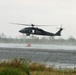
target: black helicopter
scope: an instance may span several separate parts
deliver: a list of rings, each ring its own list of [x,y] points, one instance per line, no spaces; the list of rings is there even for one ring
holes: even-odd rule
[[[56,36],[61,36],[61,32],[63,29],[61,26],[58,31],[55,33],[51,33],[44,30],[40,28],[36,27],[33,26],[45,26],[43,25],[38,25],[30,24],[32,25],[26,24],[14,23],[10,23],[12,24],[16,24],[21,25],[32,26],[30,27],[26,27],[18,31],[21,33],[24,33],[28,36],[30,36],[30,34],[37,35],[49,36],[53,36],[51,37]],[[45,25],[48,26],[50,25]]]

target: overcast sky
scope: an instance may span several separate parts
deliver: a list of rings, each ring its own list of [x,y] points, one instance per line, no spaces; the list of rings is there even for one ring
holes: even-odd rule
[[[74,36],[72,37],[76,38],[76,0],[0,0],[0,33],[4,33],[9,36],[13,36],[12,37],[20,35],[22,33],[17,32],[21,29],[25,27],[23,26],[21,26],[9,24],[9,22],[14,22],[21,23],[32,24],[30,23],[37,24],[52,25],[56,25],[58,26],[50,27],[41,27],[45,30],[50,32],[54,32],[54,33],[59,29],[56,29],[56,27],[60,27],[60,24],[62,24],[65,29],[64,31],[63,29],[62,36],[60,37],[64,38],[68,38],[70,36]]]

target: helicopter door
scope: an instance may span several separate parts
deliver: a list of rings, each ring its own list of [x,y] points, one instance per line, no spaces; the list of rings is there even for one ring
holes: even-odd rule
[[[35,32],[35,30],[32,30],[33,35]]]

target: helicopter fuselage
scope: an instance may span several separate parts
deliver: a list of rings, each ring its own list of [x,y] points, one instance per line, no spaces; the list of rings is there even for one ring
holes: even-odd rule
[[[51,33],[39,28],[31,27],[27,27],[25,28],[24,28],[19,31],[20,33],[24,33],[28,36],[30,36],[30,34],[37,35],[50,36],[62,36],[59,34]],[[59,32],[62,33],[60,32],[64,29],[60,29]]]

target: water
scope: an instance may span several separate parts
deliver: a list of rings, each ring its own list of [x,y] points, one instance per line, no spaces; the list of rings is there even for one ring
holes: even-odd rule
[[[37,62],[41,62],[48,65],[55,65],[56,67],[60,67],[64,68],[64,67],[68,68],[72,68],[76,67],[76,46],[69,46],[55,45],[36,45],[32,44],[31,47],[25,47],[28,45],[24,44],[9,44],[1,43],[0,46],[0,59],[3,60],[1,59],[6,59],[21,58],[26,58],[33,61]]]

